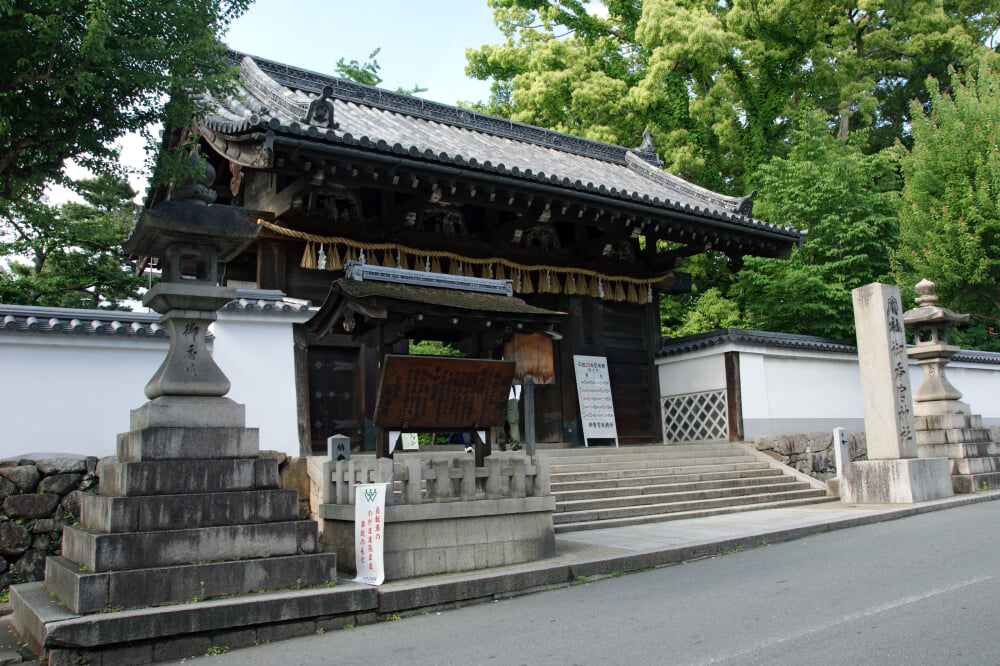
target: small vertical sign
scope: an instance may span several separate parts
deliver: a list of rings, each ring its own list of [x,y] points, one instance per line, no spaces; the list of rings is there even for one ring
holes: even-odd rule
[[[585,447],[589,439],[614,439],[616,448],[618,444],[617,431],[607,361],[606,357],[585,356],[573,355]]]
[[[355,552],[357,576],[353,581],[373,585],[381,585],[385,579],[383,552],[385,503],[387,483],[356,485],[355,510]]]

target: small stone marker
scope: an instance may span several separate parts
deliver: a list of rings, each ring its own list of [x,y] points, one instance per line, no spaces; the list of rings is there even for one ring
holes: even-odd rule
[[[328,438],[328,459],[333,461],[350,460],[351,453],[350,446],[350,437],[343,435],[333,435]]]
[[[835,457],[835,462],[838,478],[843,476],[844,464],[850,462],[850,458],[849,449],[846,438],[846,429],[842,427],[838,427],[833,430],[833,442]]]

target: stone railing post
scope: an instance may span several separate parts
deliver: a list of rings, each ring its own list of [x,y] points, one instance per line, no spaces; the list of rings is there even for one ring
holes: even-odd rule
[[[434,474],[434,498],[435,502],[446,501],[452,496],[452,491],[450,473],[450,461],[446,459],[437,459],[432,462],[432,466]]]
[[[486,493],[487,499],[498,499],[502,497],[502,488],[501,461],[497,458],[491,456],[485,459],[487,470],[487,474]]]
[[[475,460],[472,458],[466,457],[459,460],[461,473],[460,486],[460,496],[463,501],[474,500],[476,491]]]
[[[408,504],[417,505],[422,503],[422,486],[421,482],[422,472],[421,459],[415,456],[405,456],[404,463],[407,473],[403,494],[404,503]]]
[[[544,497],[550,494],[549,460],[547,455],[537,455],[532,459],[536,471],[534,476],[533,495],[536,497]]]
[[[352,503],[350,491],[351,486],[350,477],[353,473],[353,464],[349,461],[337,461],[335,464],[334,475],[334,479],[336,503],[341,505]]]
[[[527,458],[524,456],[516,456],[511,458],[512,472],[510,483],[510,496],[513,498],[524,498],[526,495],[526,470]]]

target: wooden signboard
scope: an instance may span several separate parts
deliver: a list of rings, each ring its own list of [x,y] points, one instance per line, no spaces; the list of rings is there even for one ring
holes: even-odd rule
[[[615,447],[619,446],[607,361],[606,357],[583,356],[573,355],[582,426],[585,446],[589,446],[588,439],[614,439]]]
[[[480,430],[503,425],[507,400],[514,373],[515,362],[505,361],[441,357],[386,355],[374,413],[374,423],[377,428],[412,431],[423,430],[442,432]]]

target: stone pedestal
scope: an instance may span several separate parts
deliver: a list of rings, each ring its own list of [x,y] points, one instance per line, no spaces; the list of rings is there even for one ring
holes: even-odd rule
[[[840,495],[842,501],[850,503],[910,503],[951,496],[952,491],[948,477],[948,461],[944,459],[918,459],[907,362],[901,299],[898,287],[876,283],[853,290],[853,296],[869,460],[845,464],[841,472]]]
[[[244,406],[223,397],[231,385],[206,349],[205,336],[218,308],[235,297],[235,290],[216,285],[217,260],[225,260],[255,237],[258,229],[231,210],[183,202],[167,202],[141,216],[128,248],[138,254],[164,257],[163,281],[148,291],[143,302],[159,312],[171,338],[167,358],[144,389],[149,401],[131,412],[130,430],[117,438],[117,462],[101,467],[99,494],[82,497],[80,523],[63,529],[63,555],[47,559],[44,583],[12,587],[11,598],[16,630],[33,638],[54,663],[89,663],[94,656],[105,663],[140,663],[157,658],[153,643],[191,641],[190,632],[239,629],[244,633],[297,618],[299,605],[264,604],[250,614],[241,598],[260,591],[323,586],[336,579],[336,555],[318,552],[318,531],[315,522],[298,519],[298,491],[280,489],[277,460],[259,458],[258,430],[246,427]],[[177,605],[199,602],[190,612],[176,613]],[[170,619],[184,616],[181,626]],[[69,630],[84,625],[87,631]]]
[[[949,477],[949,461],[943,458],[925,459],[912,459],[859,461],[845,464],[841,475],[840,496],[842,502],[855,504],[915,503],[949,496],[953,494]]]

